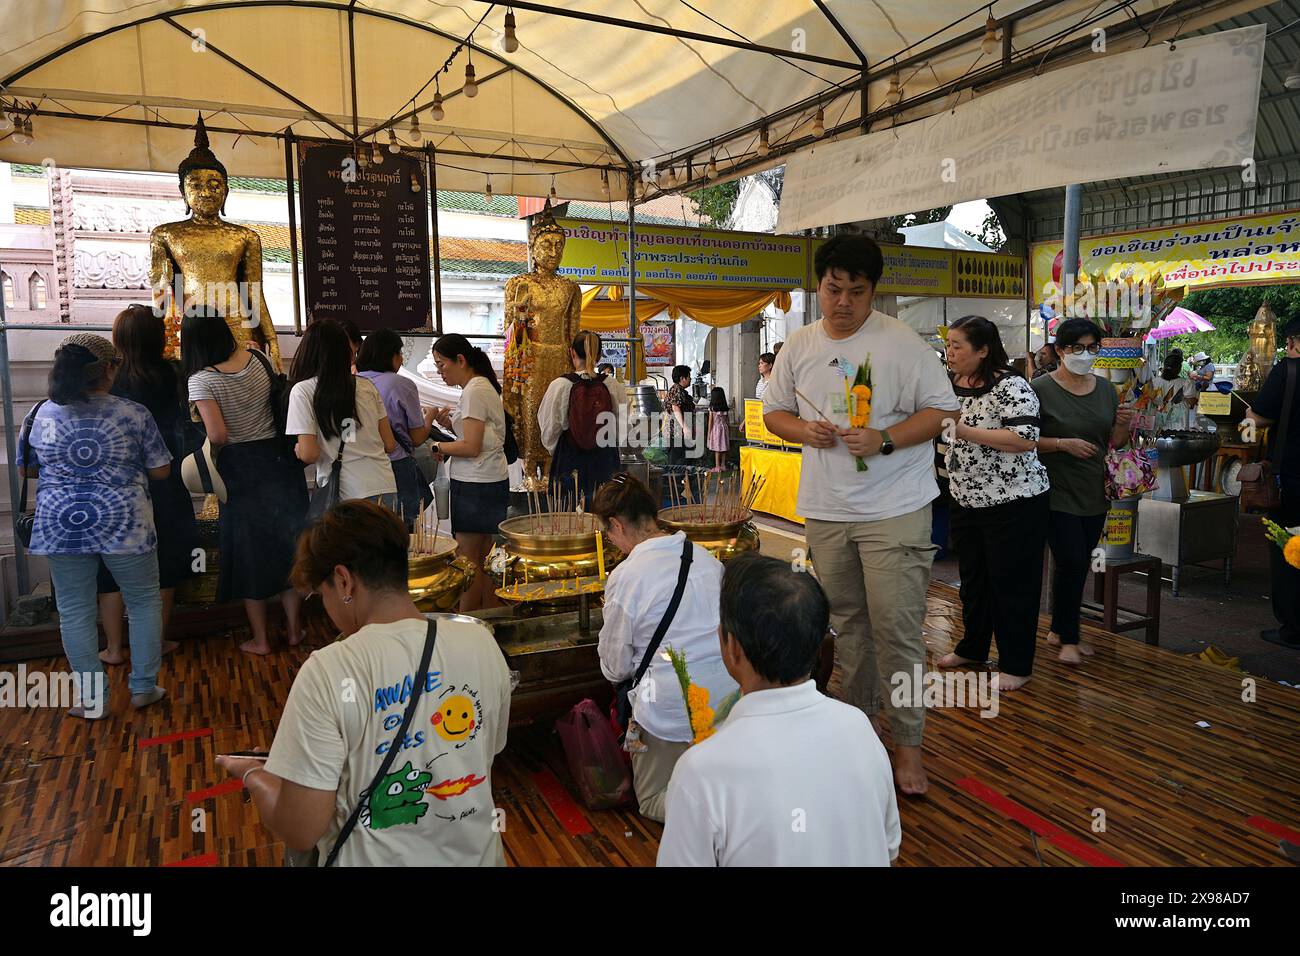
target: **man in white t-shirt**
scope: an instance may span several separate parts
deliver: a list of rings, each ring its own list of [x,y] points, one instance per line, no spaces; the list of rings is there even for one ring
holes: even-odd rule
[[[874,293],[884,268],[880,247],[864,236],[837,235],[820,247],[815,258],[821,320],[794,331],[785,344],[786,361],[777,362],[764,394],[764,422],[775,435],[804,445],[797,511],[806,518],[805,532],[815,570],[829,598],[845,699],[876,720],[882,701],[888,709],[895,752],[894,775],[900,789],[908,795],[922,795],[928,786],[921,755],[924,719],[919,690],[909,706],[897,707],[883,691],[896,673],[911,675],[926,663],[922,624],[932,559],[930,502],[939,494],[934,474],[932,441],[960,407],[941,363],[919,335],[895,318],[872,309]]]
[[[727,564],[722,588],[720,637],[723,662],[743,694],[714,735],[690,748],[677,762],[668,791],[665,826],[657,861],[662,866],[888,866],[899,852],[901,827],[888,756],[867,718],[858,709],[821,695],[811,677],[829,621],[828,601],[814,577],[793,571],[788,563],[750,553]]]

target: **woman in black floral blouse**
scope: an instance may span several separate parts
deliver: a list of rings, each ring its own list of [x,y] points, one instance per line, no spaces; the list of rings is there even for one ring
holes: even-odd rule
[[[1027,381],[1012,370],[996,326],[984,317],[966,316],[953,323],[947,335],[947,359],[954,390],[962,404],[960,419],[951,429],[946,461],[952,498],[951,539],[959,561],[964,637],[954,651],[937,661],[942,668],[985,663],[994,636],[998,643],[1000,673],[994,679],[1000,691],[1016,690],[1030,678],[1034,655],[1048,518],[1048,477],[1036,451],[1039,432],[1039,399]]]
[[[672,374],[673,385],[669,388],[664,401],[666,416],[668,464],[680,466],[685,464],[687,443],[691,440],[695,427],[695,402],[689,391],[691,371],[688,365],[679,365],[674,367]]]

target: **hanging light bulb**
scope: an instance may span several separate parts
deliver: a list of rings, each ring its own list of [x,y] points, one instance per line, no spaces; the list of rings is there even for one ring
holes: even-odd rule
[[[13,128],[14,124],[11,115],[6,111],[0,109],[0,132],[7,132]]]
[[[356,157],[357,167],[364,169],[370,165],[370,160],[363,143],[359,148],[354,148]]]
[[[396,137],[395,129],[390,128],[388,131],[388,136],[389,140],[387,148],[390,154],[397,154],[401,151],[401,146]]]
[[[377,135],[372,144],[371,159],[375,165],[382,165],[384,161],[384,155],[379,145]]]
[[[435,95],[430,111],[430,116],[433,122],[441,122],[445,116],[445,110],[443,104],[443,98],[441,92],[436,90]]]
[[[411,117],[411,121],[408,133],[409,138],[413,144],[418,146],[422,141],[422,134],[419,123],[418,113],[413,113]]]
[[[551,184],[549,192],[549,198],[553,203],[558,201],[557,191],[555,185],[555,176],[553,175],[551,180]]]
[[[763,126],[760,131],[760,138],[757,150],[759,156],[767,156],[770,152],[769,134],[767,126]]]
[[[485,193],[485,197],[490,201],[493,197],[491,174],[487,174],[487,179]]]
[[[819,106],[813,124],[812,133],[815,138],[820,138],[825,134],[824,117],[824,112],[823,108]]]
[[[716,162],[716,154],[711,152],[707,168],[707,178],[711,180],[718,178],[718,170]]]
[[[888,90],[886,96],[886,100],[889,105],[896,105],[902,100],[902,92],[899,75],[896,73],[891,76]]]
[[[422,192],[422,186],[418,177],[414,174],[412,174],[410,179],[411,187],[411,191],[418,194],[418,193]]]
[[[519,44],[516,35],[516,24],[514,15],[512,10],[508,10],[505,16],[504,25],[504,29],[503,48],[505,52],[510,53],[517,51]]]
[[[610,194],[610,188],[608,174],[608,170],[601,170],[601,182],[602,192],[605,198],[608,199]]]
[[[465,73],[465,80],[462,92],[469,98],[477,97],[478,89],[473,62],[467,62]]]
[[[1300,57],[1297,58],[1290,71],[1283,81],[1286,88],[1291,90],[1300,89]]]
[[[980,47],[984,54],[992,54],[997,50],[999,43],[995,21],[992,16],[990,7],[988,16],[985,27],[985,32]]]

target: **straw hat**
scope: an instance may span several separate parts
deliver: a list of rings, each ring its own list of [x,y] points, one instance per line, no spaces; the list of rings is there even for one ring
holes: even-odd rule
[[[214,494],[221,503],[227,502],[227,491],[223,481],[215,465],[210,442],[205,440],[201,449],[185,457],[181,466],[181,474],[184,485],[193,494]]]

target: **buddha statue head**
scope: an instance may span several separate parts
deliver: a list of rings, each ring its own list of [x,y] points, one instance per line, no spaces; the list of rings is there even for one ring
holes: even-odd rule
[[[529,231],[529,244],[535,268],[545,273],[554,273],[562,260],[565,241],[565,232],[555,219],[548,199],[543,208],[535,217]]]
[[[178,168],[180,188],[186,204],[187,213],[193,210],[200,218],[211,219],[224,213],[224,205],[228,192],[228,181],[226,169],[211,151],[204,123],[200,113],[195,132],[195,146]]]

